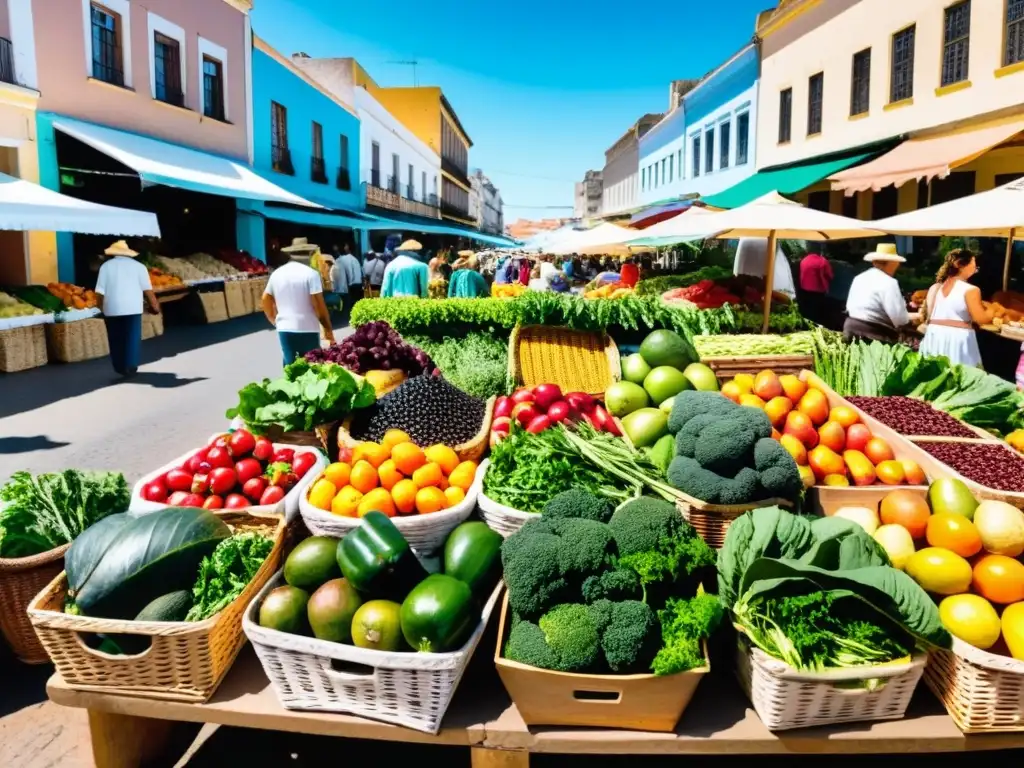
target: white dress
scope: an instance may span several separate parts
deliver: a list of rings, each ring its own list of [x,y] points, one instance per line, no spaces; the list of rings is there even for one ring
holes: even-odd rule
[[[958,328],[933,324],[931,320],[944,320],[964,322],[970,324],[972,320],[965,299],[967,291],[975,287],[963,280],[957,280],[948,296],[943,295],[941,284],[935,290],[935,297],[931,300],[926,333],[920,345],[920,353],[927,356],[945,356],[954,364],[981,367],[982,361],[975,330],[965,328]]]

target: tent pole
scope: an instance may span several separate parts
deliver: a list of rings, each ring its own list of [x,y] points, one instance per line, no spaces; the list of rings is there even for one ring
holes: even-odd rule
[[[1013,244],[1016,232],[1016,228],[1011,228],[1008,234],[1006,250],[1004,262],[1002,288],[1003,291],[1008,291],[1008,286],[1012,252],[1013,252]]]
[[[762,334],[767,334],[769,329],[772,300],[777,242],[775,230],[771,230],[768,239],[767,247],[765,285]]]

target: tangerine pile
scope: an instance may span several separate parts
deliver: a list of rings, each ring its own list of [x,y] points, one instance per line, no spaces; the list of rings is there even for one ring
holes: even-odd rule
[[[400,430],[392,429],[385,434],[380,444],[370,442],[360,443],[353,451],[350,462],[331,463],[309,489],[308,500],[312,506],[345,517],[361,517],[370,511],[379,511],[389,516],[434,513],[457,505],[464,500],[475,478],[477,466],[473,461],[460,462],[457,454],[450,446],[439,444],[423,449],[412,442],[408,435]]]

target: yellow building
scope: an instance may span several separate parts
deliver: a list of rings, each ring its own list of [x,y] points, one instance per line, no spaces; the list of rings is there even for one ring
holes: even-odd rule
[[[758,31],[762,54],[757,137],[758,169],[812,163],[863,146],[866,154],[848,168],[830,168],[826,177],[806,190],[800,199],[818,207],[868,218],[878,218],[983,191],[1024,175],[1024,18],[1024,3],[1014,0],[784,0],[773,13],[761,15]],[[877,158],[879,141],[897,144]]]

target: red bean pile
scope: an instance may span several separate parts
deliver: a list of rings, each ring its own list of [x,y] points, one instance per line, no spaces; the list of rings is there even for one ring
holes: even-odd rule
[[[1024,492],[1024,459],[1015,452],[997,444],[922,442],[915,443],[930,454],[968,479],[990,488],[1013,492]]]
[[[902,396],[878,397],[851,396],[847,398],[851,403],[866,413],[902,435],[956,437],[973,438],[978,436],[952,416],[934,408],[926,402]]]

